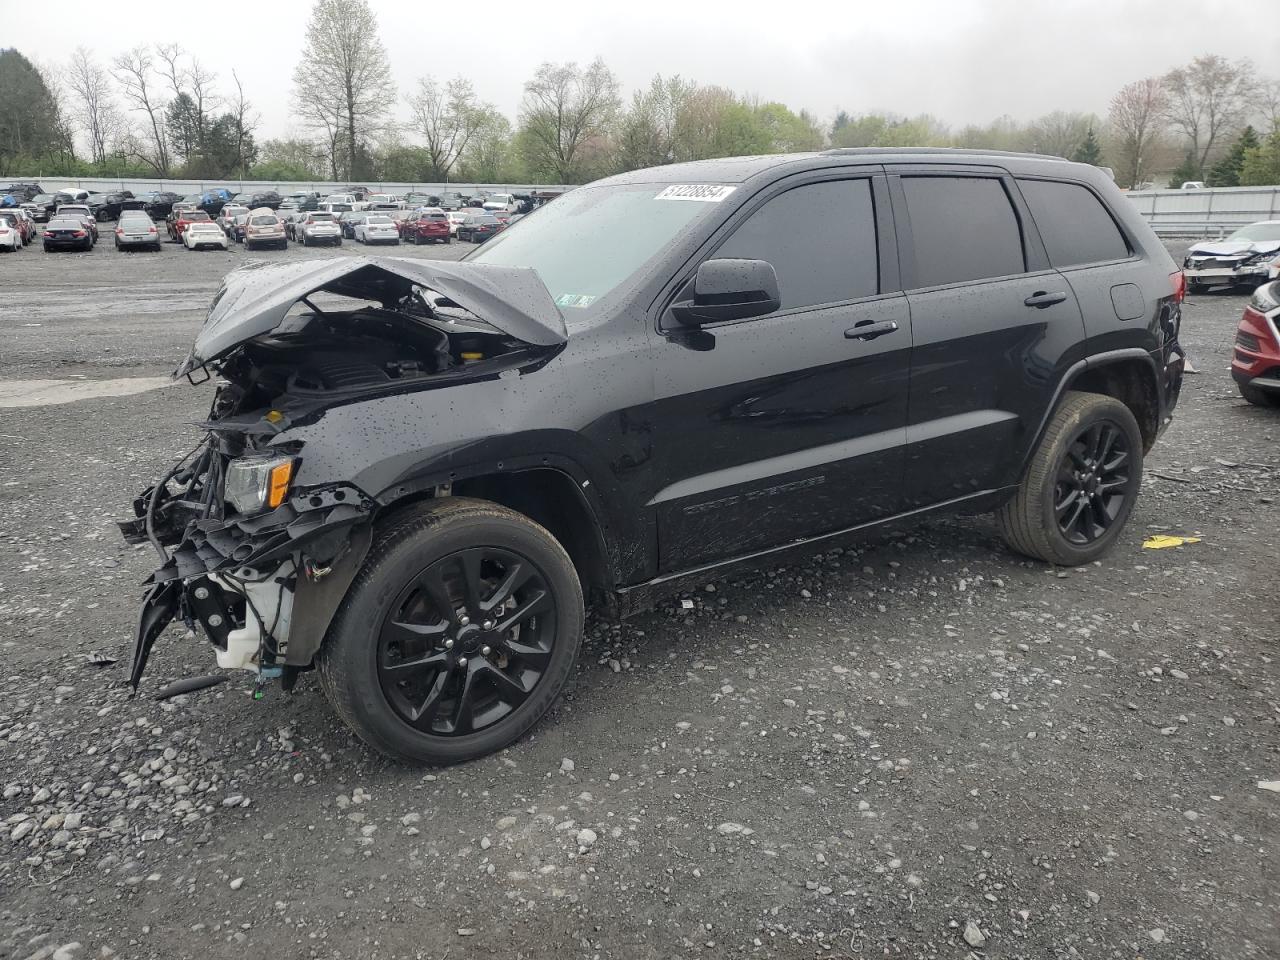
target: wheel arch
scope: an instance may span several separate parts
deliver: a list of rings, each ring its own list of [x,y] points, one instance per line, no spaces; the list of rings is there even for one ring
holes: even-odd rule
[[[385,504],[375,517],[375,523],[384,523],[404,510],[441,497],[464,496],[496,503],[522,514],[545,528],[565,549],[577,570],[584,594],[599,599],[609,598],[619,581],[615,541],[599,507],[585,492],[591,482],[579,480],[563,467],[545,464],[505,470],[452,471],[449,483],[432,487],[400,485],[381,499]]]
[[[1151,354],[1141,348],[1130,348],[1093,355],[1078,361],[1069,368],[1061,379],[1023,459],[1022,472],[1041,442],[1050,420],[1068,390],[1102,394],[1118,400],[1130,409],[1138,423],[1143,441],[1144,453],[1149,452],[1157,439],[1161,420],[1161,411],[1157,363]]]

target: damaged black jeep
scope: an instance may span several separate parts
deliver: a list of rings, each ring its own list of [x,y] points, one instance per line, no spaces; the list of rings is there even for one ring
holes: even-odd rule
[[[562,690],[577,653],[587,603],[623,613],[655,588],[735,562],[946,510],[996,511],[1004,538],[1019,552],[1060,564],[1086,563],[1112,547],[1139,492],[1143,456],[1169,421],[1181,379],[1179,272],[1147,226],[1096,168],[1036,157],[939,151],[833,151],[823,154],[703,162],[628,173],[566,194],[456,263],[394,258],[352,258],[252,265],[228,275],[179,374],[219,379],[199,446],[136,500],[126,538],[153,544],[162,557],[141,613],[131,675],[136,688],[156,639],[175,617],[204,631],[222,668],[251,670],[288,688],[313,668],[337,712],[370,745],[395,757],[443,764],[474,758],[507,745],[536,724]]]

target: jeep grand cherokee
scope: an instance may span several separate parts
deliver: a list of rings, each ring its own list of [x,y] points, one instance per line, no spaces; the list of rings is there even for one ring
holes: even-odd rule
[[[835,150],[824,153],[708,161],[625,173],[567,193],[456,263],[382,257],[249,265],[228,275],[179,373],[221,378],[200,445],[136,500],[126,537],[153,543],[162,558],[142,611],[130,678],[136,687],[156,637],[175,616],[203,628],[221,665],[292,683],[313,666],[336,711],[372,746],[397,758],[450,764],[507,746],[540,720],[565,684],[581,641],[585,601],[624,611],[664,584],[739,561],[945,511],[990,511],[1014,551],[1060,565],[1088,563],[1116,543],[1138,495],[1144,457],[1171,416],[1184,366],[1177,342],[1183,276],[1135,210],[1097,168],[1036,156],[929,150]]]

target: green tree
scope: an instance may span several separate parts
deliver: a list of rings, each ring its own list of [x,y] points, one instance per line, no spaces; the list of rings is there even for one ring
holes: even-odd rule
[[[1088,130],[1084,139],[1069,158],[1075,162],[1097,166],[1101,164],[1102,158],[1102,148],[1091,125]]]
[[[365,178],[371,171],[369,145],[379,131],[396,97],[386,50],[379,39],[377,20],[366,0],[316,0],[307,29],[303,57],[294,71],[294,99],[304,123],[323,135],[335,178],[340,172],[353,179]]]
[[[1196,153],[1188,152],[1179,166],[1170,176],[1169,189],[1180,189],[1184,183],[1197,179],[1199,172]]]
[[[522,150],[534,175],[559,183],[583,182],[588,172],[588,155],[598,155],[600,142],[609,131],[620,105],[618,80],[600,58],[583,68],[574,63],[559,64],[543,63],[533,78],[526,83],[521,110]]]
[[[517,169],[511,124],[508,119],[495,108],[489,106],[480,110],[475,120],[475,128],[461,156],[458,169],[460,178],[467,181],[483,183],[496,183],[524,179],[522,172]]]
[[[1280,128],[1267,137],[1259,146],[1245,152],[1240,175],[1240,184],[1246,186],[1264,186],[1280,184]]]
[[[39,70],[17,49],[0,49],[0,134],[0,170],[13,169],[16,173],[15,158],[19,156],[30,158],[29,162],[71,154],[70,136],[55,91],[50,88]]]
[[[1209,185],[1216,187],[1232,187],[1241,185],[1241,176],[1247,152],[1256,149],[1261,145],[1253,126],[1246,126],[1224,156],[1214,165],[1209,174]]]

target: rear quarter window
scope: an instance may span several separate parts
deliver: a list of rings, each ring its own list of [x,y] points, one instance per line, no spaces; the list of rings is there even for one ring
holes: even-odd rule
[[[1052,264],[1058,268],[1127,258],[1131,252],[1129,245],[1108,211],[1094,193],[1083,185],[1057,181],[1019,180],[1018,184],[1030,210]]]
[[[992,177],[908,176],[902,179],[910,223],[916,270],[915,287],[925,287],[1022,274],[1026,270],[1020,227],[1010,199],[1001,181]]]

